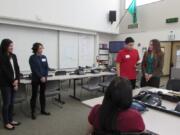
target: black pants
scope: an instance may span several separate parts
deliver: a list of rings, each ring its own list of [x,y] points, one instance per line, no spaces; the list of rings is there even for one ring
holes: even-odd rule
[[[13,120],[13,114],[14,102],[14,98],[15,92],[13,88],[14,87],[1,87],[0,89],[1,89],[3,104],[2,109],[2,113],[4,125],[5,125],[12,122]]]
[[[39,90],[39,86],[40,88],[40,94],[39,98],[41,107],[41,112],[44,112],[45,110],[46,100],[45,95],[46,83],[38,82],[32,82],[32,95],[30,103],[31,105],[31,113],[35,113],[36,103],[38,92]]]
[[[136,87],[136,79],[132,80],[130,80],[132,87],[132,89],[135,89]]]
[[[160,82],[160,77],[153,77],[147,82],[144,76],[141,78],[141,87],[143,87],[147,86],[159,88]]]

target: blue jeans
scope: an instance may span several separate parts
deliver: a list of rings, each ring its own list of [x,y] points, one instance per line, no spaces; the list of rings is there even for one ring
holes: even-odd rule
[[[11,87],[1,87],[0,90],[1,88],[2,98],[3,104],[2,108],[2,112],[4,124],[5,125],[12,122],[13,120],[13,115],[14,99],[15,92],[14,89]]]

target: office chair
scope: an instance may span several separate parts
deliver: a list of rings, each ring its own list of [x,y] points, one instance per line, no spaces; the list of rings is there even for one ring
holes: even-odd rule
[[[20,79],[23,79],[24,77],[23,73],[20,73]]]
[[[25,85],[21,84],[20,85],[18,91],[16,91],[14,99],[14,103],[15,105],[20,104],[20,108],[21,112],[25,115],[27,115],[27,111],[26,108],[23,107],[25,106],[23,106],[25,102],[26,103],[26,107],[28,106],[29,106],[28,101],[28,97],[25,87]]]
[[[67,71],[63,70],[65,71],[62,70],[61,71],[57,71],[55,72],[55,76],[62,76],[67,74]],[[63,83],[67,82],[65,81],[60,81],[60,86],[61,90],[64,90],[63,85]],[[70,82],[69,80],[69,84],[70,86]]]
[[[56,71],[55,74],[55,76],[62,75],[66,75],[67,73],[67,71]]]
[[[115,75],[110,75],[112,76],[107,76],[104,78],[104,82],[99,83],[99,86],[103,87],[103,89],[108,87],[113,79],[114,79]]]
[[[166,89],[180,92],[180,79],[170,79],[167,84]]]
[[[82,89],[83,89],[89,92],[97,92],[101,90],[102,89],[100,85],[99,87],[100,80],[101,82],[101,77],[94,77],[90,78],[87,82],[87,84],[82,85]],[[82,93],[82,90],[81,91]]]
[[[53,68],[48,68],[48,70],[52,72],[57,71]]]
[[[46,89],[45,96],[48,98],[52,98],[52,99],[53,103],[59,107],[61,108],[63,107],[59,105],[62,104],[64,104],[64,103],[61,99],[61,94],[59,86],[59,81],[48,81],[46,85],[47,88]],[[56,99],[54,97],[57,97],[58,96],[57,100],[56,100],[57,102],[56,101],[55,103],[53,99]],[[58,103],[61,103],[59,104],[57,104],[58,101]]]

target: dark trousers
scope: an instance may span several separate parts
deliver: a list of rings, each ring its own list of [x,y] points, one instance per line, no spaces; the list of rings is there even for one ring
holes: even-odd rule
[[[160,77],[153,77],[147,82],[144,76],[141,78],[141,87],[143,87],[147,86],[159,88],[160,82]]]
[[[31,112],[34,113],[35,113],[36,103],[38,93],[39,89],[40,86],[40,94],[39,98],[41,107],[41,112],[44,112],[45,110],[46,100],[45,95],[46,83],[36,82],[32,82],[32,95],[30,103],[31,105]]]
[[[136,79],[132,80],[130,80],[132,87],[132,89],[135,89],[136,87]]]
[[[14,102],[14,98],[15,92],[13,88],[14,87],[1,87],[0,90],[1,88],[2,98],[3,104],[2,109],[2,113],[4,125],[5,125],[12,122],[13,120],[13,114]]]

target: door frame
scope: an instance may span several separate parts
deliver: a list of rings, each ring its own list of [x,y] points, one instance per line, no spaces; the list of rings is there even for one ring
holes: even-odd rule
[[[165,42],[170,42],[171,48],[170,46],[171,50],[170,59],[169,72],[169,76],[168,76],[170,80],[171,74],[171,68],[173,65],[172,61],[173,53],[172,55],[173,47],[173,41],[160,41],[160,43],[164,42],[167,43]]]
[[[170,42],[171,44],[171,50],[170,63],[169,68],[170,66],[169,71],[169,80],[171,77],[171,68],[172,68],[174,63],[173,62],[172,60],[173,56],[173,46],[175,42],[180,42],[180,40],[176,40],[174,41],[160,41],[160,43],[165,42]]]

